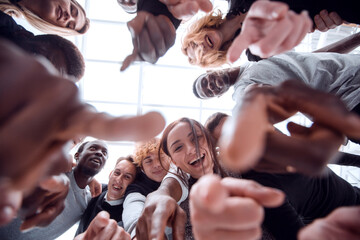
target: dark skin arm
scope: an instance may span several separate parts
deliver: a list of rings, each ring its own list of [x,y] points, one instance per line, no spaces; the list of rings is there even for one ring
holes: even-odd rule
[[[239,108],[238,112],[225,130],[225,137],[220,141],[224,162],[233,168],[245,170],[254,167],[259,159],[263,157],[269,161],[274,162],[285,167],[290,165],[300,172],[311,174],[319,174],[323,168],[332,158],[343,141],[343,135],[359,139],[360,133],[360,118],[349,112],[339,98],[333,95],[312,89],[298,81],[287,81],[276,87],[255,87],[245,95],[244,104]],[[314,125],[308,128],[291,123],[287,126],[291,134],[290,137],[269,130],[268,125],[284,120],[291,116],[299,111],[312,117]],[[242,148],[245,143],[240,139],[247,139],[246,151]]]
[[[163,129],[165,122],[161,115],[155,112],[136,117],[117,118],[103,113],[98,113],[80,100],[78,89],[74,83],[58,75],[57,71],[44,59],[36,59],[4,40],[0,40],[0,143],[0,152],[3,157],[0,163],[0,177],[7,179],[6,184],[9,191],[20,191],[23,197],[28,196],[41,180],[53,175],[57,175],[68,170],[70,163],[68,152],[70,146],[66,143],[77,137],[88,136],[106,140],[145,140],[157,135]],[[14,209],[11,215],[7,214],[0,216],[3,225],[12,218],[18,209]],[[6,209],[7,205],[1,205],[0,209]]]
[[[329,52],[344,53],[348,53],[352,51],[357,48],[360,44],[360,33],[355,33],[341,40],[329,45],[314,51],[314,53],[319,52]]]

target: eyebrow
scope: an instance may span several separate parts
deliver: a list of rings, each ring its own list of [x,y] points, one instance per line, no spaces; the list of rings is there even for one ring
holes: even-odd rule
[[[97,144],[93,144],[88,147],[91,148],[89,147],[94,147],[101,148],[102,150],[106,150],[107,153],[108,149],[105,147],[101,145]]]
[[[180,140],[176,140],[175,142],[171,144],[170,148],[177,143],[181,141]],[[186,136],[188,137],[193,134],[192,131]]]

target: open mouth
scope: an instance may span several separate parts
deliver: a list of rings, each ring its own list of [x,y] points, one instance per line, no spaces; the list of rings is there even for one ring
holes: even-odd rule
[[[121,191],[122,189],[123,188],[116,185],[114,185],[112,186],[115,191]]]
[[[102,161],[98,158],[95,158],[91,159],[92,162],[98,165],[101,165],[102,163]]]
[[[196,166],[202,163],[205,157],[205,155],[204,153],[201,157],[194,160],[188,163],[191,164],[189,165]]]

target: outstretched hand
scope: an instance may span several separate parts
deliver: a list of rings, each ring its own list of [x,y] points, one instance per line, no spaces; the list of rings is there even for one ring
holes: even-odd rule
[[[122,64],[121,71],[123,71],[131,65],[135,61],[145,61],[151,63],[156,63],[159,58],[165,54],[170,47],[174,44],[176,36],[176,32],[175,28],[171,22],[169,18],[163,15],[154,16],[153,14],[143,11],[139,11],[136,17],[127,23],[127,25],[132,36],[132,40],[134,48],[132,54],[126,57]]]
[[[321,240],[336,239],[340,239],[355,240],[360,238],[360,223],[359,219],[360,213],[360,206],[354,207],[343,207],[336,209],[326,217],[321,219],[316,220],[301,230],[298,235],[298,240],[309,240],[316,239]]]
[[[130,240],[131,238],[129,234],[121,227],[119,226],[118,225],[116,221],[112,219],[111,220],[108,212],[104,211],[100,211],[96,216],[91,222],[89,226],[85,232],[75,237],[74,240]]]
[[[0,99],[1,105],[0,110],[0,152],[3,159],[0,163],[0,176],[7,179],[6,186],[14,191],[19,191],[26,195],[31,192],[41,179],[67,171],[69,167],[70,161],[68,153],[71,146],[68,141],[79,136],[90,136],[106,140],[127,140],[134,141],[145,140],[155,136],[164,128],[165,120],[159,113],[151,112],[142,116],[132,117],[113,117],[104,113],[97,113],[91,107],[80,100],[78,89],[74,83],[57,75],[56,71],[43,59],[36,59],[6,41],[0,41]]]
[[[294,80],[285,82],[278,86],[272,87],[257,87],[246,93],[242,104],[231,120],[225,123],[220,141],[222,159],[227,166],[239,170],[245,170],[255,167],[260,159],[264,158],[269,162],[273,162],[283,169],[288,166],[297,171],[312,175],[320,173],[328,162],[332,160],[343,140],[343,135],[356,139],[360,139],[360,118],[349,112],[341,100],[336,96],[313,89],[298,81]],[[298,111],[302,112],[313,119],[314,124],[309,128],[290,123],[288,127],[291,137],[286,135],[270,130],[269,125],[286,119]]]
[[[256,1],[251,6],[243,23],[240,35],[236,37],[229,49],[227,55],[228,61],[235,62],[246,48],[249,48],[252,53],[261,57],[266,58],[289,50],[298,45],[307,33],[311,31],[312,27],[312,22],[305,10],[300,14],[291,11],[285,3],[265,1]]]
[[[168,7],[168,9],[176,19],[186,20],[190,18],[196,14],[197,12],[201,10],[205,12],[210,12],[213,8],[212,4],[210,0],[159,0],[163,3]]]
[[[267,187],[264,187],[254,181],[241,179],[229,178],[220,179],[217,175],[205,175],[199,179],[197,183],[192,188],[190,194],[190,206],[191,220],[194,234],[196,239],[200,240],[223,239],[258,239],[261,235],[261,225],[263,220],[264,214],[263,206],[270,207],[275,207],[280,205],[284,199],[284,195],[281,191]]]

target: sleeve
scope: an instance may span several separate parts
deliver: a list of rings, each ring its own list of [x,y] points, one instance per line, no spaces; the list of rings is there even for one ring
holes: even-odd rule
[[[128,194],[124,201],[123,206],[122,220],[124,225],[124,230],[130,234],[131,236],[131,240],[136,234],[136,225],[138,220],[141,215],[144,205],[146,198],[145,196],[139,193],[132,193]]]
[[[163,181],[168,178],[172,178],[176,179],[179,183],[181,187],[182,193],[180,200],[177,202],[179,206],[188,196],[189,192],[188,188],[184,183],[179,177],[176,173],[177,172],[177,168],[172,162],[170,165],[169,171],[165,177],[164,177],[162,181]],[[186,176],[189,178],[189,175]]]
[[[299,215],[295,209],[286,198],[285,201],[280,207],[274,208],[265,208],[265,215],[264,224],[268,231],[271,232],[274,237],[278,240],[297,240],[297,234],[300,229],[305,226],[302,220]]]
[[[159,15],[164,15],[169,18],[173,25],[174,25],[175,29],[177,29],[181,22],[181,20],[177,19],[171,14],[166,5],[162,3],[158,0],[139,0],[137,4],[138,8],[137,7],[137,11],[145,11],[151,13],[156,16]]]
[[[339,152],[339,158],[337,162],[335,164],[339,165],[348,166],[360,167],[360,156],[358,155],[348,153],[344,152]]]

